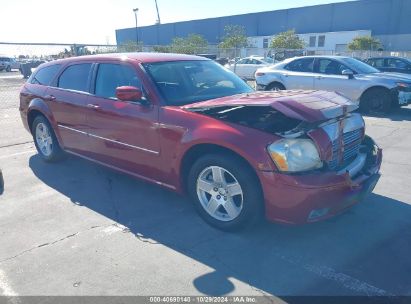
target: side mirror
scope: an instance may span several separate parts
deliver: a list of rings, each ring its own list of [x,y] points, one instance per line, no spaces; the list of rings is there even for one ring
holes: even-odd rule
[[[349,79],[353,79],[354,78],[354,74],[352,70],[348,69],[346,69],[342,71],[341,74],[344,75],[348,76]]]
[[[141,90],[140,89],[133,86],[122,86],[116,88],[116,96],[119,100],[124,101],[141,101],[143,94]]]

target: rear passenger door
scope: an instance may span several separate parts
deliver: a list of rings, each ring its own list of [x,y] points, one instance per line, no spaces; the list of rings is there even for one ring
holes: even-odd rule
[[[87,147],[87,136],[85,132],[85,119],[86,115],[85,111],[89,94],[92,67],[92,63],[78,63],[69,65],[64,69],[53,85],[47,89],[45,98],[49,104],[58,127],[58,130],[65,148],[73,152],[81,154],[85,154]]]
[[[116,88],[122,86],[133,86],[139,88],[144,92],[141,79],[138,75],[135,67],[130,64],[116,62],[101,62],[96,65],[93,89],[94,94],[88,99],[87,120],[87,130],[90,140],[89,150],[93,159],[113,166],[119,169],[156,180],[162,175],[155,168],[159,165],[160,147],[158,133],[158,120],[159,110],[158,105],[151,103],[144,96],[142,102],[122,101],[116,98]]]

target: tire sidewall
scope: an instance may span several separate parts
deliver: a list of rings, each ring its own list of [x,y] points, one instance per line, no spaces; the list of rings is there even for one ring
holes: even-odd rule
[[[38,153],[42,159],[48,162],[51,162],[56,161],[60,159],[62,155],[62,151],[60,147],[56,137],[54,131],[49,122],[44,116],[40,115],[33,120],[32,129],[32,134],[35,145],[38,152]],[[52,150],[51,154],[47,156],[43,154],[43,153],[39,147],[36,138],[36,128],[38,124],[39,124],[42,123],[46,125],[49,131],[53,141]]]
[[[361,101],[361,110],[366,113],[381,112],[387,113],[390,112],[392,103],[390,94],[386,89],[380,88],[375,88],[365,93]],[[372,101],[374,97],[381,98],[382,98],[382,103],[379,109],[376,109],[372,108]]]
[[[193,165],[188,175],[187,186],[189,194],[195,204],[197,211],[204,220],[211,225],[221,230],[230,231],[238,230],[255,223],[261,216],[263,212],[263,198],[260,185],[256,179],[258,178],[251,170],[249,165],[238,159],[222,154],[209,154],[198,159]],[[243,206],[239,216],[233,220],[225,222],[215,219],[204,209],[197,195],[197,181],[198,177],[203,170],[210,166],[218,166],[223,168],[230,172],[237,180],[240,184],[243,192]]]
[[[271,84],[267,86],[267,91],[278,91],[285,90],[285,87],[279,83],[271,83]],[[273,88],[278,88],[278,90],[273,90]]]

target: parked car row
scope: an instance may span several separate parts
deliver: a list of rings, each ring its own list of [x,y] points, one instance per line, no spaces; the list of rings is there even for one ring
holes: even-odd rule
[[[12,69],[19,69],[20,67],[20,63],[15,60],[14,58],[8,57],[0,57],[0,71],[6,70],[4,71],[9,72],[11,72]]]
[[[270,220],[281,223],[296,224],[318,221],[338,214],[359,202],[373,190],[380,176],[379,171],[382,160],[382,151],[365,132],[365,124],[360,114],[355,112],[358,106],[339,94],[320,90],[303,90],[272,92],[256,92],[237,76],[212,60],[196,56],[148,53],[77,57],[45,63],[35,70],[21,90],[20,97],[20,111],[23,124],[32,135],[40,157],[47,162],[61,160],[66,152],[178,192],[189,194],[200,216],[212,226],[225,230],[237,229],[259,221],[264,216]],[[276,71],[285,79],[314,69],[327,70],[327,65],[316,63],[317,58],[303,58],[304,62],[287,61],[274,68],[266,68],[267,74]],[[350,62],[342,62],[353,69],[337,77],[357,77],[358,67]],[[312,78],[303,76],[295,82],[310,83]],[[297,68],[305,71],[293,71]]]
[[[258,69],[255,74],[257,90],[269,91],[286,90],[322,90],[339,92],[357,104],[363,112],[374,111],[388,112],[392,108],[409,104],[411,103],[411,75],[397,73],[383,72],[369,65],[354,58],[339,56],[305,56],[285,60],[282,62],[271,66]]]

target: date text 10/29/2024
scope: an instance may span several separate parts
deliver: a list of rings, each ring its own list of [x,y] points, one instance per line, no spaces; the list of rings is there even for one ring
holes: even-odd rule
[[[223,296],[219,297],[203,296],[154,296],[149,298],[149,302],[152,303],[257,303],[257,297],[241,296],[229,296],[231,297]]]

